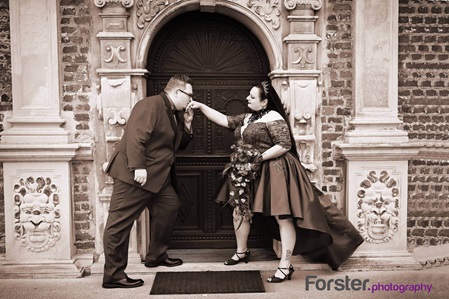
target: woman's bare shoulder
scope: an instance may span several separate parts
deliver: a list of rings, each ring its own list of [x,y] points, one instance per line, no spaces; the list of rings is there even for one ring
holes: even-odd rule
[[[280,113],[276,111],[272,110],[270,112],[265,115],[264,120],[266,122],[270,122],[280,120],[284,120]]]

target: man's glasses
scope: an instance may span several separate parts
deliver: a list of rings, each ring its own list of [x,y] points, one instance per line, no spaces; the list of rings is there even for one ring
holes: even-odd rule
[[[180,89],[177,89],[180,91],[185,94],[189,96],[189,98],[192,98],[193,100],[194,95],[190,93],[188,93]]]

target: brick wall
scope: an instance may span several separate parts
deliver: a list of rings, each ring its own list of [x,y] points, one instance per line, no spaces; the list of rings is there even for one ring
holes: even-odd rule
[[[325,30],[325,35],[323,39],[324,54],[323,73],[322,114],[321,116],[322,130],[322,159],[323,175],[324,179],[323,184],[323,190],[332,196],[336,201],[340,203],[344,201],[344,180],[345,176],[343,171],[344,161],[341,160],[337,161],[332,158],[332,152],[331,143],[343,135],[345,124],[351,115],[353,98],[352,95],[352,82],[353,78],[352,55],[352,6],[353,4],[351,0],[330,0],[326,2],[326,10],[327,14],[324,16]]]
[[[399,112],[404,122],[404,128],[409,134],[409,139],[430,140],[449,140],[449,70],[449,3],[440,1],[422,1],[400,0],[399,30],[399,103],[400,107]]]
[[[90,12],[94,2],[90,0],[60,0],[61,50],[61,68],[63,72],[63,95],[62,110],[68,113],[73,113],[73,128],[75,141],[92,142],[92,131],[90,127],[93,113],[90,104],[90,99],[92,91],[91,64],[89,60],[93,26]],[[95,226],[93,212],[93,208],[95,204],[95,182],[93,176],[94,163],[90,162],[76,162],[72,163],[73,197],[74,205],[75,245],[79,252],[94,251]]]
[[[4,111],[12,110],[12,94],[11,71],[10,39],[9,16],[9,4],[8,0],[0,0],[0,132],[3,131]],[[3,167],[3,163],[0,163],[0,253],[5,253],[5,226],[4,203]]]
[[[89,98],[91,91],[91,69],[88,59],[90,43],[92,36],[92,19],[90,15],[90,8],[92,4],[89,0],[60,0],[61,28],[62,60],[61,68],[63,72],[63,111],[73,111],[76,133],[74,137],[77,141],[91,136],[91,132],[89,126],[91,108],[89,104]]]
[[[93,200],[91,200],[91,194],[95,185],[93,176],[91,163],[81,162],[72,163],[73,192],[74,212],[75,240],[75,245],[79,253],[88,251],[89,252],[93,251],[95,243],[95,230],[93,206]]]
[[[431,141],[445,142],[449,141],[449,1],[441,0],[430,1],[422,0],[400,0],[399,9],[399,114],[404,122],[404,128],[409,134],[410,139],[416,141]],[[422,245],[435,245],[449,243],[449,161],[443,161],[424,159],[418,159],[409,163],[408,241],[410,248]]]
[[[6,110],[12,110],[12,94],[11,71],[10,39],[9,16],[9,4],[8,0],[0,0],[0,113],[1,115],[0,124],[3,120],[3,116],[2,112]],[[3,127],[0,127],[1,131],[3,130]]]
[[[409,184],[408,241],[411,248],[422,245],[432,245],[449,244],[449,161],[416,160],[409,163]]]

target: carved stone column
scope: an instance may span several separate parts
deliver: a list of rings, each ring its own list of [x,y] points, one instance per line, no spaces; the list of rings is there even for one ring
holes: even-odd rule
[[[58,0],[48,1],[10,1],[13,109],[11,117],[5,119],[8,125],[2,135],[0,146],[0,159],[3,163],[5,194],[6,259],[0,268],[0,275],[8,277],[30,277],[79,276],[79,272],[72,259],[75,253],[72,214],[72,194],[70,170],[70,162],[84,145],[70,143],[70,132],[64,128],[65,119],[61,117],[59,69]]]
[[[354,116],[350,122],[351,128],[346,132],[344,142],[336,142],[337,154],[347,160],[346,191],[346,204],[348,217],[361,233],[365,241],[354,254],[354,258],[348,261],[347,266],[372,269],[374,265],[380,269],[419,268],[420,266],[407,251],[408,159],[417,154],[418,150],[409,145],[407,133],[398,126],[402,123],[397,116],[398,43],[397,39],[398,21],[398,2],[394,0],[366,0],[354,2],[355,34],[355,69],[354,92],[355,99]]]
[[[288,30],[289,34],[283,40],[287,50],[285,53],[285,66],[286,70],[281,71],[277,70],[271,73],[273,83],[277,88],[283,101],[289,116],[300,157],[302,162],[305,167],[312,171],[316,169],[315,153],[316,139],[316,117],[318,109],[320,95],[318,85],[318,79],[320,72],[317,68],[318,54],[318,45],[322,39],[315,32],[315,24],[318,18],[315,14],[322,6],[321,0],[313,1],[285,0],[284,6],[288,13],[287,18],[289,23]]]
[[[97,71],[101,79],[98,88],[98,114],[104,125],[106,148],[106,157],[100,157],[105,160],[104,168],[122,135],[131,110],[135,103],[135,91],[132,86],[132,75],[142,76],[148,71],[133,69],[131,54],[131,42],[135,37],[128,29],[129,10],[134,4],[134,0],[94,0],[95,5],[102,9],[100,16],[102,20],[102,31],[97,34],[100,44],[100,54],[101,66]],[[106,176],[105,187],[101,190],[97,204],[96,219],[96,249],[98,254],[103,254],[103,231],[106,224],[113,182],[111,177]],[[137,229],[135,225],[131,233],[130,246],[130,258],[134,258],[140,265],[140,258],[138,254]],[[101,266],[97,270],[102,272]]]

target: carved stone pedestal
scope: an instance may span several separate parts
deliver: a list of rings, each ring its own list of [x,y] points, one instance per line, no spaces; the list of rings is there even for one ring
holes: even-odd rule
[[[0,277],[23,277],[27,278],[40,277],[76,277],[80,275],[80,271],[76,267],[72,258],[75,252],[74,243],[74,233],[72,227],[72,208],[70,178],[70,167],[68,161],[48,162],[4,162],[5,210],[6,257],[0,268]],[[65,155],[74,154],[76,149],[63,150]]]
[[[407,250],[407,219],[408,177],[408,159],[417,154],[417,150],[407,144],[336,144],[347,161],[346,187],[347,193],[346,205],[347,217],[359,231],[365,241],[347,262],[341,266],[341,270],[370,270],[421,269],[420,265]]]

